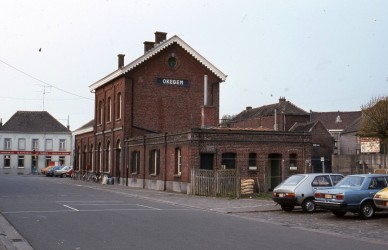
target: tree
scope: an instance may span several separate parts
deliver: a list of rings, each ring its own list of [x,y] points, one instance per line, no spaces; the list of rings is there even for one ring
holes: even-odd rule
[[[388,95],[383,97],[376,97],[372,98],[369,102],[361,107],[362,116],[361,117],[360,128],[358,134],[362,137],[370,137],[379,138],[380,142],[383,147],[384,157],[384,168],[386,168],[386,155],[388,140]]]

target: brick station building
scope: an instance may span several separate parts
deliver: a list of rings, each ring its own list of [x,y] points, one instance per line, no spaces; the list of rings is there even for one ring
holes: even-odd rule
[[[75,144],[76,150],[75,163],[77,169],[104,172],[114,177],[118,184],[134,187],[189,193],[191,183],[190,174],[192,168],[207,169],[239,169],[242,177],[254,177],[264,190],[271,189],[287,176],[299,172],[308,172],[307,160],[311,158],[311,134],[306,133],[277,131],[259,128],[244,129],[219,127],[219,92],[221,83],[225,81],[227,76],[176,35],[167,40],[167,33],[155,32],[155,42],[144,42],[144,54],[129,64],[124,65],[124,55],[118,55],[118,69],[88,87],[95,93],[95,107],[94,122],[75,131]]]

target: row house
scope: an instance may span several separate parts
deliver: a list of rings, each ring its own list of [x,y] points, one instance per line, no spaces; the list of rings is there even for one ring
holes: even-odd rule
[[[54,164],[61,165],[70,165],[71,161],[72,135],[70,130],[59,122],[46,111],[17,111],[4,125],[0,123],[0,174],[5,174],[22,175],[34,173],[40,173],[40,170],[47,166]]]

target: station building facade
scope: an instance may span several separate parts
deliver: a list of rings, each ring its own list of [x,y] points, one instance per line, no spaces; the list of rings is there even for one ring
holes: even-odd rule
[[[285,177],[293,173],[307,171],[304,159],[309,159],[311,154],[311,135],[305,133],[277,131],[259,128],[244,129],[219,127],[219,106],[220,86],[228,77],[176,35],[167,40],[167,33],[155,32],[155,42],[144,42],[144,54],[131,63],[124,65],[124,55],[118,55],[118,69],[88,87],[95,93],[95,107],[93,124],[86,125],[75,132],[76,169],[103,172],[112,176],[122,185],[186,193],[190,190],[190,174],[192,168],[213,169],[239,168],[242,175],[257,178],[265,189],[271,189]]]

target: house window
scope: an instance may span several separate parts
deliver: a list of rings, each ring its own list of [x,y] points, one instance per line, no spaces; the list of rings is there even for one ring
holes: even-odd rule
[[[118,93],[117,96],[117,103],[116,118],[119,119],[121,118],[122,106],[122,97],[121,93]]]
[[[18,149],[21,150],[25,150],[25,146],[26,146],[24,137],[23,139],[18,139]]]
[[[256,164],[256,153],[249,153],[248,166],[250,167],[254,167],[258,166]]]
[[[24,155],[19,155],[18,158],[18,168],[24,168]]]
[[[153,150],[149,151],[149,174],[153,175],[157,175],[159,174],[160,162],[160,150],[158,149]]]
[[[106,153],[106,158],[105,156],[106,161],[105,166],[103,167],[105,167],[104,171],[107,172],[109,172],[111,168],[111,146],[110,141],[107,142]]]
[[[175,151],[175,168],[174,175],[179,175],[180,177],[181,173],[182,157],[181,152],[181,148],[176,148]]]
[[[10,162],[11,158],[10,155],[4,155],[4,168],[10,168],[11,164],[10,166]]]
[[[66,141],[65,139],[64,139],[60,139],[59,142],[59,150],[63,151],[64,149],[65,151]]]
[[[235,169],[236,167],[236,154],[234,153],[223,153],[222,156],[221,164],[224,170],[225,169]]]
[[[59,159],[59,165],[61,166],[65,166],[65,156],[60,156]]]
[[[32,149],[34,150],[38,150],[39,146],[39,140],[37,139],[32,139]]]
[[[51,139],[46,139],[46,147],[45,145],[46,150],[53,150],[53,140]]]
[[[103,114],[103,106],[102,101],[99,101],[98,110],[97,121],[98,119],[98,124],[102,124]]]
[[[108,104],[107,111],[107,122],[111,122],[111,115],[112,111],[111,113],[112,105],[111,99],[109,96],[108,101],[107,106]]]
[[[296,167],[297,165],[297,154],[293,153],[294,154],[290,154],[289,157],[289,163],[290,167]]]
[[[10,150],[11,148],[11,139],[7,138],[6,138],[4,142],[4,149],[6,150]]]
[[[51,156],[46,156],[45,160],[45,164],[46,168],[48,166],[50,166],[51,160]]]
[[[131,173],[133,174],[137,174],[139,173],[140,161],[140,152],[138,151],[134,151],[132,152],[131,161]]]

